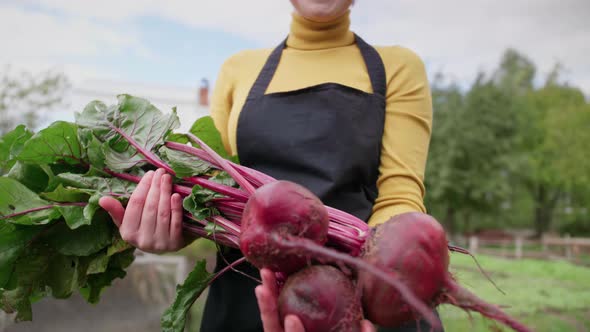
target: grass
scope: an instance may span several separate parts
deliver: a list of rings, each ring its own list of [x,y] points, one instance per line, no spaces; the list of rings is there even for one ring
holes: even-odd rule
[[[590,269],[574,265],[564,261],[518,260],[503,259],[486,256],[478,256],[479,261],[497,284],[506,294],[500,292],[480,274],[470,257],[453,253],[452,258],[451,269],[456,278],[465,286],[489,302],[507,306],[506,311],[520,319],[534,330],[542,332],[557,331],[583,331],[590,330]],[[491,322],[474,313],[472,321],[468,315],[459,309],[448,306],[441,306],[440,311],[444,325],[448,331],[490,331]]]
[[[538,332],[577,331],[590,331],[590,268],[580,267],[564,261],[518,260],[504,259],[481,255],[476,258],[505,294],[500,292],[480,273],[472,259],[468,256],[452,253],[451,271],[461,284],[473,291],[488,302],[508,306],[507,311]],[[452,332],[483,331],[502,330],[502,327],[496,325],[476,314],[470,319],[468,314],[459,309],[444,304],[439,310],[446,330]],[[194,259],[207,258],[211,265],[214,260],[215,247],[209,241],[199,240],[182,252]],[[191,309],[191,319],[188,331],[199,331],[200,319],[206,296],[202,296]]]

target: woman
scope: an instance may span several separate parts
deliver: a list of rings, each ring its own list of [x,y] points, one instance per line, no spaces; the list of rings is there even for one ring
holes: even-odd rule
[[[431,96],[423,63],[413,52],[401,47],[373,48],[349,30],[349,10],[353,0],[291,0],[294,10],[289,36],[277,48],[246,51],[236,54],[225,62],[220,72],[212,100],[211,114],[229,152],[239,155],[242,164],[262,171],[272,176],[297,182],[312,190],[326,204],[353,214],[374,226],[397,214],[414,211],[425,212],[423,179],[431,131],[432,115]],[[185,244],[180,231],[181,216],[180,197],[171,194],[170,177],[159,170],[145,176],[132,196],[126,211],[116,200],[105,198],[100,203],[116,220],[124,239],[141,249],[158,252],[179,249]],[[273,332],[282,331],[276,310],[276,291],[271,271],[262,270],[263,286],[241,274],[229,272],[211,285],[203,320],[202,331],[262,331]],[[227,250],[218,259],[218,270],[239,256],[238,252]],[[289,317],[285,323],[286,331],[302,331],[297,317]],[[390,331],[431,330],[422,322]],[[241,270],[247,274],[258,277],[258,270],[243,264]],[[364,331],[370,331],[372,327],[366,323]]]

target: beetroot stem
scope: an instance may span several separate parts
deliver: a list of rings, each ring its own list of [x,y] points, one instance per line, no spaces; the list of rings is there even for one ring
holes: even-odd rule
[[[142,154],[149,162],[155,166],[160,168],[164,168],[167,172],[171,174],[175,174],[171,167],[161,160],[160,158],[150,151],[146,150],[145,148],[141,146],[130,136],[119,128],[113,125],[110,125],[110,128],[119,134],[123,137],[136,149],[138,153]]]
[[[193,134],[189,133],[187,135],[194,143],[198,144],[223,168],[223,170],[227,172],[244,190],[250,194],[254,193],[255,189],[232,165],[230,165],[228,161],[219,155],[201,140]]]
[[[18,212],[2,216],[0,216],[0,220],[3,220],[20,216],[30,213],[38,211],[50,209],[54,207],[63,206],[86,206],[88,202],[68,202],[64,203],[57,203],[33,208]]]

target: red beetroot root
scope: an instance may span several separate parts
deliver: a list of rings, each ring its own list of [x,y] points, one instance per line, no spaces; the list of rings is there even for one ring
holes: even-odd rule
[[[290,276],[280,293],[278,300],[279,312],[282,322],[289,313],[298,316],[305,328],[306,332],[361,332],[362,310],[359,296],[352,281],[343,273],[335,267],[324,265],[314,265],[306,268]]]
[[[286,238],[295,237],[308,239],[322,246],[327,240],[329,221],[328,212],[320,200],[312,193],[304,187],[289,181],[277,181],[259,187],[252,195],[246,204],[241,223],[240,248],[242,252],[251,263],[259,268],[268,268],[276,272],[292,273],[307,265],[309,260],[307,252],[300,252],[286,251],[276,245],[277,243],[269,239],[271,235],[280,238]]]
[[[489,318],[493,319],[510,327],[517,331],[530,331],[528,328],[503,312],[499,307],[485,302],[459,285],[448,271],[449,263],[449,254],[445,232],[441,225],[431,216],[420,213],[407,213],[394,217],[389,221],[377,227],[365,246],[363,257],[369,263],[385,269],[398,278],[413,291],[416,296],[433,308],[442,303],[448,303],[472,311],[476,311]],[[358,283],[362,290],[362,302],[366,318],[380,326],[395,327],[419,317],[394,288],[369,273],[359,269]]]

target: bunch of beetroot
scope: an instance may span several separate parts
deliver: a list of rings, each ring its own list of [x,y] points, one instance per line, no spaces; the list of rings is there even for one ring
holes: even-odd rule
[[[175,113],[164,115],[146,100],[122,94],[118,104],[109,107],[99,102],[90,103],[73,123],[58,122],[35,134],[5,136],[0,142],[9,151],[0,165],[11,171],[0,179],[10,185],[0,195],[12,201],[0,202],[0,238],[13,239],[9,259],[0,260],[0,280],[1,309],[16,311],[30,310],[30,302],[52,288],[55,297],[57,287],[44,279],[43,265],[35,266],[40,273],[24,279],[17,273],[21,265],[34,262],[39,253],[31,249],[51,243],[52,230],[60,230],[58,253],[46,259],[60,261],[64,258],[77,261],[76,279],[60,297],[68,297],[75,288],[91,289],[89,297],[96,300],[101,289],[117,276],[124,276],[123,269],[130,263],[114,265],[111,257],[121,250],[119,241],[111,240],[111,230],[104,229],[106,240],[84,251],[72,251],[71,243],[79,229],[95,235],[93,227],[104,227],[104,213],[96,213],[98,199],[107,194],[126,202],[133,187],[149,169],[163,168],[176,179],[172,190],[184,197],[185,216],[183,226],[185,232],[212,240],[221,245],[240,249],[245,256],[216,275],[208,275],[200,263],[179,289],[177,299],[163,317],[163,331],[181,331],[188,308],[206,286],[227,270],[237,268],[245,259],[258,268],[270,268],[284,281],[279,299],[280,315],[295,314],[301,318],[307,331],[359,331],[363,317],[383,327],[394,327],[423,317],[435,328],[440,324],[432,311],[438,304],[447,303],[480,313],[520,331],[527,331],[526,327],[509,317],[496,306],[485,303],[458,285],[449,273],[449,248],[444,230],[436,220],[426,214],[414,213],[400,215],[373,229],[363,221],[347,213],[326,206],[308,190],[295,183],[278,180],[242,165],[223,154],[223,146],[210,118],[201,118],[186,135],[172,133],[179,123]],[[30,169],[48,178],[43,184],[28,181]],[[60,263],[50,272],[64,276],[73,274]],[[96,273],[106,273],[117,267],[117,274],[111,273],[106,283],[96,277]],[[37,285],[38,293],[30,292],[31,284]],[[3,290],[4,285],[18,285],[13,289]],[[76,246],[89,242],[77,239]]]
[[[484,302],[455,282],[449,271],[449,251],[445,231],[434,218],[422,213],[408,213],[397,216],[378,226],[372,231],[366,241],[360,257],[355,257],[324,247],[329,221],[328,213],[319,199],[303,187],[287,181],[277,181],[261,187],[251,195],[245,208],[241,225],[240,247],[247,260],[259,268],[267,268],[290,275],[282,288],[279,298],[279,312],[283,319],[287,314],[294,314],[300,317],[307,331],[360,331],[363,317],[380,326],[395,327],[422,318],[427,319],[435,329],[440,325],[432,311],[438,304],[448,303],[471,311],[475,311],[509,326],[518,331],[528,331],[527,327],[508,316],[498,307]]]

